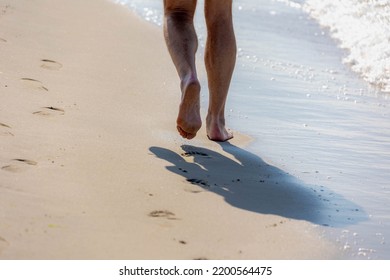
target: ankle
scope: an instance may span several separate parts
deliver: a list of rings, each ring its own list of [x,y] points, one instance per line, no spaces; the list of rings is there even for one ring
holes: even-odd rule
[[[197,88],[199,89],[194,92],[200,91],[200,85],[199,81],[196,76],[197,75],[187,75],[181,79],[181,81],[180,85],[182,93],[184,93],[186,92],[188,88],[192,87],[193,88]],[[193,92],[192,90],[191,92]]]
[[[213,114],[209,112],[206,117],[206,121],[209,125],[225,126],[225,118],[223,113],[219,114]]]

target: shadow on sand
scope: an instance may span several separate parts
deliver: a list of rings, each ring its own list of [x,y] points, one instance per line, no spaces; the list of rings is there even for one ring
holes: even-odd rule
[[[151,147],[150,151],[158,157],[171,163],[172,165],[165,167],[170,171],[184,177],[189,184],[197,185],[205,190],[213,192],[223,197],[227,203],[238,208],[262,214],[272,214],[292,219],[308,221],[312,223],[324,226],[338,227],[357,223],[367,219],[365,212],[356,204],[330,191],[325,186],[308,186],[294,177],[273,166],[269,165],[257,156],[229,143],[220,143],[224,152],[231,155],[232,159],[222,154],[208,149],[187,145],[182,146],[183,152],[179,154],[161,147]]]

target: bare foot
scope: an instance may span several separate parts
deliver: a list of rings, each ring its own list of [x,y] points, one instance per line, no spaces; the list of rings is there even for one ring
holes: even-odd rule
[[[200,85],[198,80],[193,78],[189,78],[189,79],[182,81],[181,90],[182,88],[182,98],[181,103],[179,107],[179,111],[177,121],[177,128],[180,134],[184,138],[191,139],[195,137],[202,124],[200,114]]]
[[[225,122],[224,118],[214,118],[209,115],[208,115],[206,119],[206,125],[207,135],[210,140],[219,142],[223,142],[233,138],[233,134],[227,130],[225,126]]]

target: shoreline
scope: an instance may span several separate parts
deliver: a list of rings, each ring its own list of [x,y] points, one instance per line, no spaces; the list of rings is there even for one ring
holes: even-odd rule
[[[335,246],[322,238],[316,228],[309,221],[297,220],[298,216],[284,217],[269,211],[278,208],[273,205],[258,206],[257,198],[284,194],[273,191],[275,184],[293,186],[278,170],[242,148],[251,140],[235,131],[235,138],[225,145],[208,141],[203,127],[194,141],[183,141],[174,128],[179,99],[176,73],[165,47],[162,34],[158,28],[143,22],[123,7],[105,0],[68,1],[65,8],[61,0],[51,1],[39,0],[32,3],[25,0],[14,2],[1,0],[0,23],[3,27],[0,36],[2,66],[0,77],[2,108],[0,118],[0,138],[2,149],[0,160],[0,212],[4,213],[0,230],[0,259],[316,259],[329,259],[340,258],[340,253]],[[292,189],[284,199],[277,200],[280,207],[292,196],[297,204],[304,201]],[[273,178],[266,181],[258,176]],[[262,190],[256,188],[261,182]]]
[[[312,210],[318,213],[315,224],[320,225],[321,235],[337,244],[345,259],[384,259],[388,257],[385,241],[389,235],[389,228],[380,225],[388,223],[388,200],[385,186],[388,180],[383,169],[389,166],[386,156],[388,150],[385,138],[369,131],[381,131],[388,136],[387,116],[388,100],[353,72],[350,66],[341,62],[347,53],[340,49],[332,36],[301,8],[292,8],[280,2],[267,1],[267,5],[258,6],[252,1],[238,1],[234,7],[236,31],[239,53],[227,108],[228,125],[254,137],[250,145],[245,145],[245,150],[250,151],[269,164],[279,168],[285,175],[283,180],[298,181],[297,185],[317,194],[317,199],[307,190],[308,201],[317,201],[317,207]],[[143,19],[161,26],[161,2],[130,0],[130,5]],[[203,90],[207,91],[201,51],[206,38],[201,7],[195,17],[201,48],[198,53],[198,64]],[[300,216],[312,221],[313,217],[301,213]],[[291,208],[280,216],[289,216]],[[203,100],[202,107],[207,108],[207,100]],[[277,213],[281,209],[266,209]],[[370,144],[364,139],[370,139]]]

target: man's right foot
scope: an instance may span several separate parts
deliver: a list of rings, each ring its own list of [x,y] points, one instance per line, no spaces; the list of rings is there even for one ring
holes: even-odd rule
[[[233,134],[227,130],[225,126],[225,122],[224,118],[220,118],[212,117],[209,114],[206,119],[206,125],[207,135],[210,140],[219,142],[223,142],[233,138]]]
[[[200,114],[200,85],[199,81],[195,78],[188,78],[190,79],[183,80],[181,85],[182,95],[181,103],[180,103],[178,116],[177,119],[177,128],[179,132],[182,137],[187,139],[191,139],[195,137],[202,124]]]

